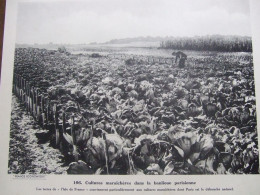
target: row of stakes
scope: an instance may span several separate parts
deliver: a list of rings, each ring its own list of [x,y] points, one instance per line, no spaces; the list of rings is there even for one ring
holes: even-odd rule
[[[59,111],[56,103],[52,105],[50,104],[50,100],[36,88],[32,86],[30,86],[29,82],[24,79],[21,75],[14,73],[13,84],[13,91],[23,105],[25,106],[27,113],[31,115],[34,119],[41,127],[41,128],[46,129],[50,131],[55,134],[55,139],[56,147],[63,151],[64,144],[72,144],[73,148],[74,148],[76,141],[76,137],[74,129],[74,124],[75,122],[73,114],[70,118],[71,124],[70,128],[70,132],[72,139],[72,143],[69,143],[66,138],[68,134],[66,133],[66,129],[69,123],[70,122],[66,122],[66,116],[65,112],[62,112],[62,124],[60,124],[59,119]],[[77,162],[78,159],[78,155],[74,153],[74,157]]]

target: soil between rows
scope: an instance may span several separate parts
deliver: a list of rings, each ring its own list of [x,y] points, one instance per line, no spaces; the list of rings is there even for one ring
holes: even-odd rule
[[[8,173],[11,174],[66,174],[67,166],[63,166],[62,158],[63,157],[60,151],[50,146],[49,142],[43,144],[39,144],[37,138],[35,134],[43,131],[35,122],[32,117],[27,114],[25,110],[20,104],[17,98],[13,94],[12,99],[12,106],[11,121],[10,132],[9,155],[9,166]]]

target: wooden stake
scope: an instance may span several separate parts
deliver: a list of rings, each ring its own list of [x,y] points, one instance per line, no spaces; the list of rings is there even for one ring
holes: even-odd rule
[[[47,128],[49,124],[49,102],[47,98],[46,100],[46,124]]]
[[[61,131],[59,131],[60,135],[60,150],[63,151],[63,150],[64,140],[63,142],[64,138],[65,137],[63,137],[66,130],[66,119],[65,112],[63,112],[62,115],[62,128],[58,129]]]
[[[42,128],[46,128],[46,125],[45,120],[46,120],[45,117],[46,119],[45,114],[43,111],[41,115],[42,117]]]
[[[41,101],[41,105],[40,103],[41,109],[41,113],[45,112],[44,111],[44,97],[43,93],[40,97]]]
[[[106,136],[104,132],[103,135],[104,144],[105,152],[104,150],[105,155],[106,167],[107,174],[109,175],[109,160],[108,149],[107,145]]]
[[[63,112],[62,115],[62,134],[64,134],[66,129],[66,119],[65,112]]]
[[[71,119],[71,124],[72,122],[71,127],[71,135],[73,140],[73,144],[77,143],[76,142],[76,138],[74,128],[74,117],[72,114]]]
[[[31,115],[33,115],[33,111],[34,97],[34,92],[32,91],[34,91],[33,87],[31,87],[30,92],[30,109]]]
[[[37,120],[38,112],[38,89],[35,89],[35,116]]]
[[[76,145],[76,136],[74,126],[74,117],[72,114],[71,119],[71,123],[72,121],[71,128],[71,134],[73,142],[73,155],[76,162],[78,161],[78,153]]]
[[[60,140],[59,128],[58,119],[57,105],[56,103],[53,107],[54,117],[55,130],[56,136],[56,146],[59,146]]]

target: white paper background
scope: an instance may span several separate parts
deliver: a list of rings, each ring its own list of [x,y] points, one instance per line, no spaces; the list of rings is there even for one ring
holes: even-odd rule
[[[204,188],[209,187],[213,188],[218,187],[233,187],[235,190],[231,192],[197,192],[165,192],[162,194],[202,194],[204,193],[215,194],[219,193],[224,194],[260,194],[260,175],[218,175],[208,176],[204,175],[196,176],[128,176],[92,176],[88,175],[84,176],[58,175],[46,175],[43,180],[37,179],[15,179],[13,175],[7,174],[8,166],[9,133],[11,106],[11,98],[13,61],[16,32],[16,22],[17,0],[7,0],[6,9],[6,16],[4,38],[4,43],[2,65],[2,71],[0,91],[0,142],[1,146],[0,171],[0,194],[6,195],[11,194],[64,194],[83,194],[83,193],[77,192],[43,192],[35,191],[36,187],[60,188],[62,187],[71,188],[78,187],[72,183],[76,180],[87,181],[145,181],[169,181],[173,182],[180,181],[195,181],[197,184],[192,187]],[[260,0],[250,0],[251,18],[253,45],[253,52],[255,71],[255,81],[257,101],[257,110],[259,110],[260,84],[260,21]],[[259,122],[260,117],[258,114],[258,124]],[[173,184],[172,188],[177,188]],[[185,184],[179,187],[185,187]],[[85,194],[92,192],[84,192]],[[93,186],[96,187],[103,187],[101,186]],[[118,192],[121,193],[127,193],[125,192]],[[83,187],[87,187],[84,184]]]

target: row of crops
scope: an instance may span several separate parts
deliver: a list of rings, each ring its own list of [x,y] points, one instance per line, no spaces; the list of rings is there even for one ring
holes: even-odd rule
[[[203,53],[196,55],[188,55],[185,68],[181,69],[174,64],[174,60],[167,58],[155,59],[140,55],[131,56],[123,55],[106,55],[72,54],[51,50],[27,48],[20,48],[15,51],[14,82],[14,92],[39,124],[45,129],[49,130],[48,137],[49,141],[62,151],[64,155],[70,164],[68,173],[73,174],[199,174],[240,174],[257,173],[259,168],[255,97],[252,58],[251,53]],[[39,139],[47,138],[43,135],[38,135]]]

